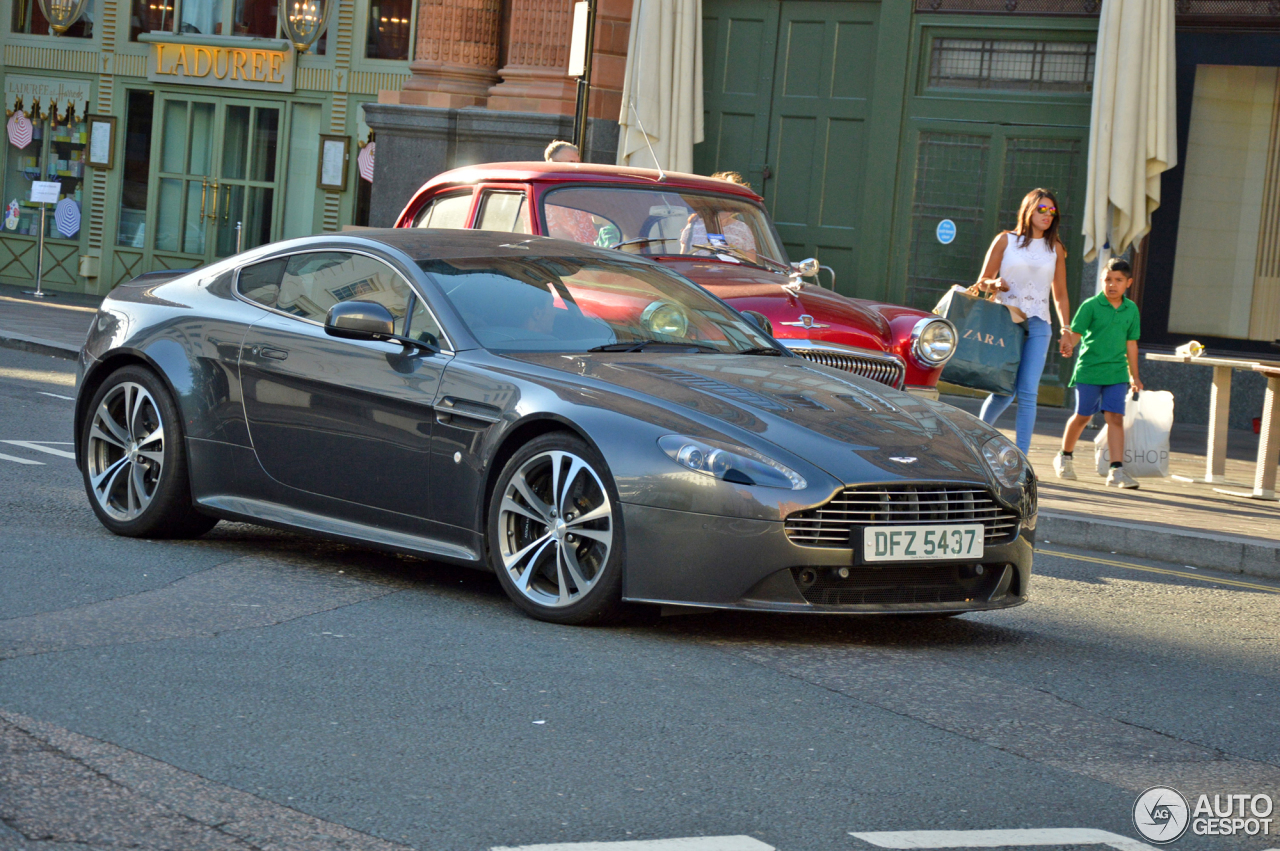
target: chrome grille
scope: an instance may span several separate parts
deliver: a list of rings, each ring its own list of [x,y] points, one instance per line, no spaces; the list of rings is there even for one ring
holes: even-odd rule
[[[1005,544],[1017,534],[1019,517],[996,502],[988,491],[967,486],[907,485],[886,485],[870,487],[847,488],[823,506],[791,515],[785,521],[785,531],[791,541],[799,546],[834,548],[852,548],[852,530],[864,526],[942,523],[983,523],[985,545]]]
[[[905,377],[905,367],[899,360],[886,358],[881,359],[819,349],[793,348],[793,353],[819,364],[849,372],[895,388],[901,388]]]

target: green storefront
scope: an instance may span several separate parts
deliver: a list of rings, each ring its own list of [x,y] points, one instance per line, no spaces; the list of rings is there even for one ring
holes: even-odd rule
[[[100,294],[145,271],[195,266],[276,239],[334,230],[367,220],[368,184],[358,174],[357,153],[369,139],[360,107],[407,78],[415,2],[408,0],[374,3],[341,0],[331,13],[329,30],[309,53],[300,56],[278,31],[274,5],[234,0],[92,0],[83,18],[64,37],[50,35],[35,0],[0,0],[0,19],[10,24],[0,35],[8,122],[22,115],[30,124],[32,140],[22,148],[7,138],[2,191],[6,214],[0,225],[0,282],[29,286],[34,281],[39,225],[37,208],[26,201],[33,180],[57,180],[78,216],[48,214],[44,255],[44,287]],[[322,136],[340,156],[321,174]]]
[[[1042,186],[1055,192],[1063,209],[1071,296],[1076,304],[1082,271],[1078,212],[1084,201],[1096,17],[1081,6],[1078,14],[1036,14],[1035,4],[1024,2],[1025,14],[957,13],[957,8],[996,12],[997,4],[978,2],[828,0],[704,0],[705,141],[694,152],[698,172],[738,169],[763,194],[791,256],[817,256],[836,271],[836,287],[846,294],[931,308],[951,285],[973,283],[994,234],[1014,225],[1017,204],[1029,189]],[[1058,401],[1067,375],[1055,352],[1045,374],[1044,399]],[[936,235],[943,219],[955,222],[954,239],[945,244]]]

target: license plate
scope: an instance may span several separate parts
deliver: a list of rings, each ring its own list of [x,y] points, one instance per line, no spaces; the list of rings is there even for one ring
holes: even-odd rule
[[[961,560],[982,558],[984,545],[984,529],[981,524],[949,525],[913,525],[874,527],[863,530],[863,562]]]

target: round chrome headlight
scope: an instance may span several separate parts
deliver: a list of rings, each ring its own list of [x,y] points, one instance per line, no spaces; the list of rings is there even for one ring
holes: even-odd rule
[[[657,337],[684,337],[688,329],[688,317],[683,308],[674,303],[662,301],[655,301],[647,306],[641,316],[642,325]]]
[[[939,317],[926,317],[917,322],[912,331],[912,353],[921,364],[930,367],[942,366],[954,354],[958,340],[954,326],[948,321]]]

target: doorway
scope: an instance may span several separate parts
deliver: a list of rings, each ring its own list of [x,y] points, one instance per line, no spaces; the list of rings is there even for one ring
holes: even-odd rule
[[[151,191],[148,208],[155,211],[156,226],[145,242],[153,255],[152,267],[191,268],[273,241],[278,231],[276,201],[280,168],[283,103],[239,99],[162,94],[157,98],[155,126],[160,130],[153,144]]]

